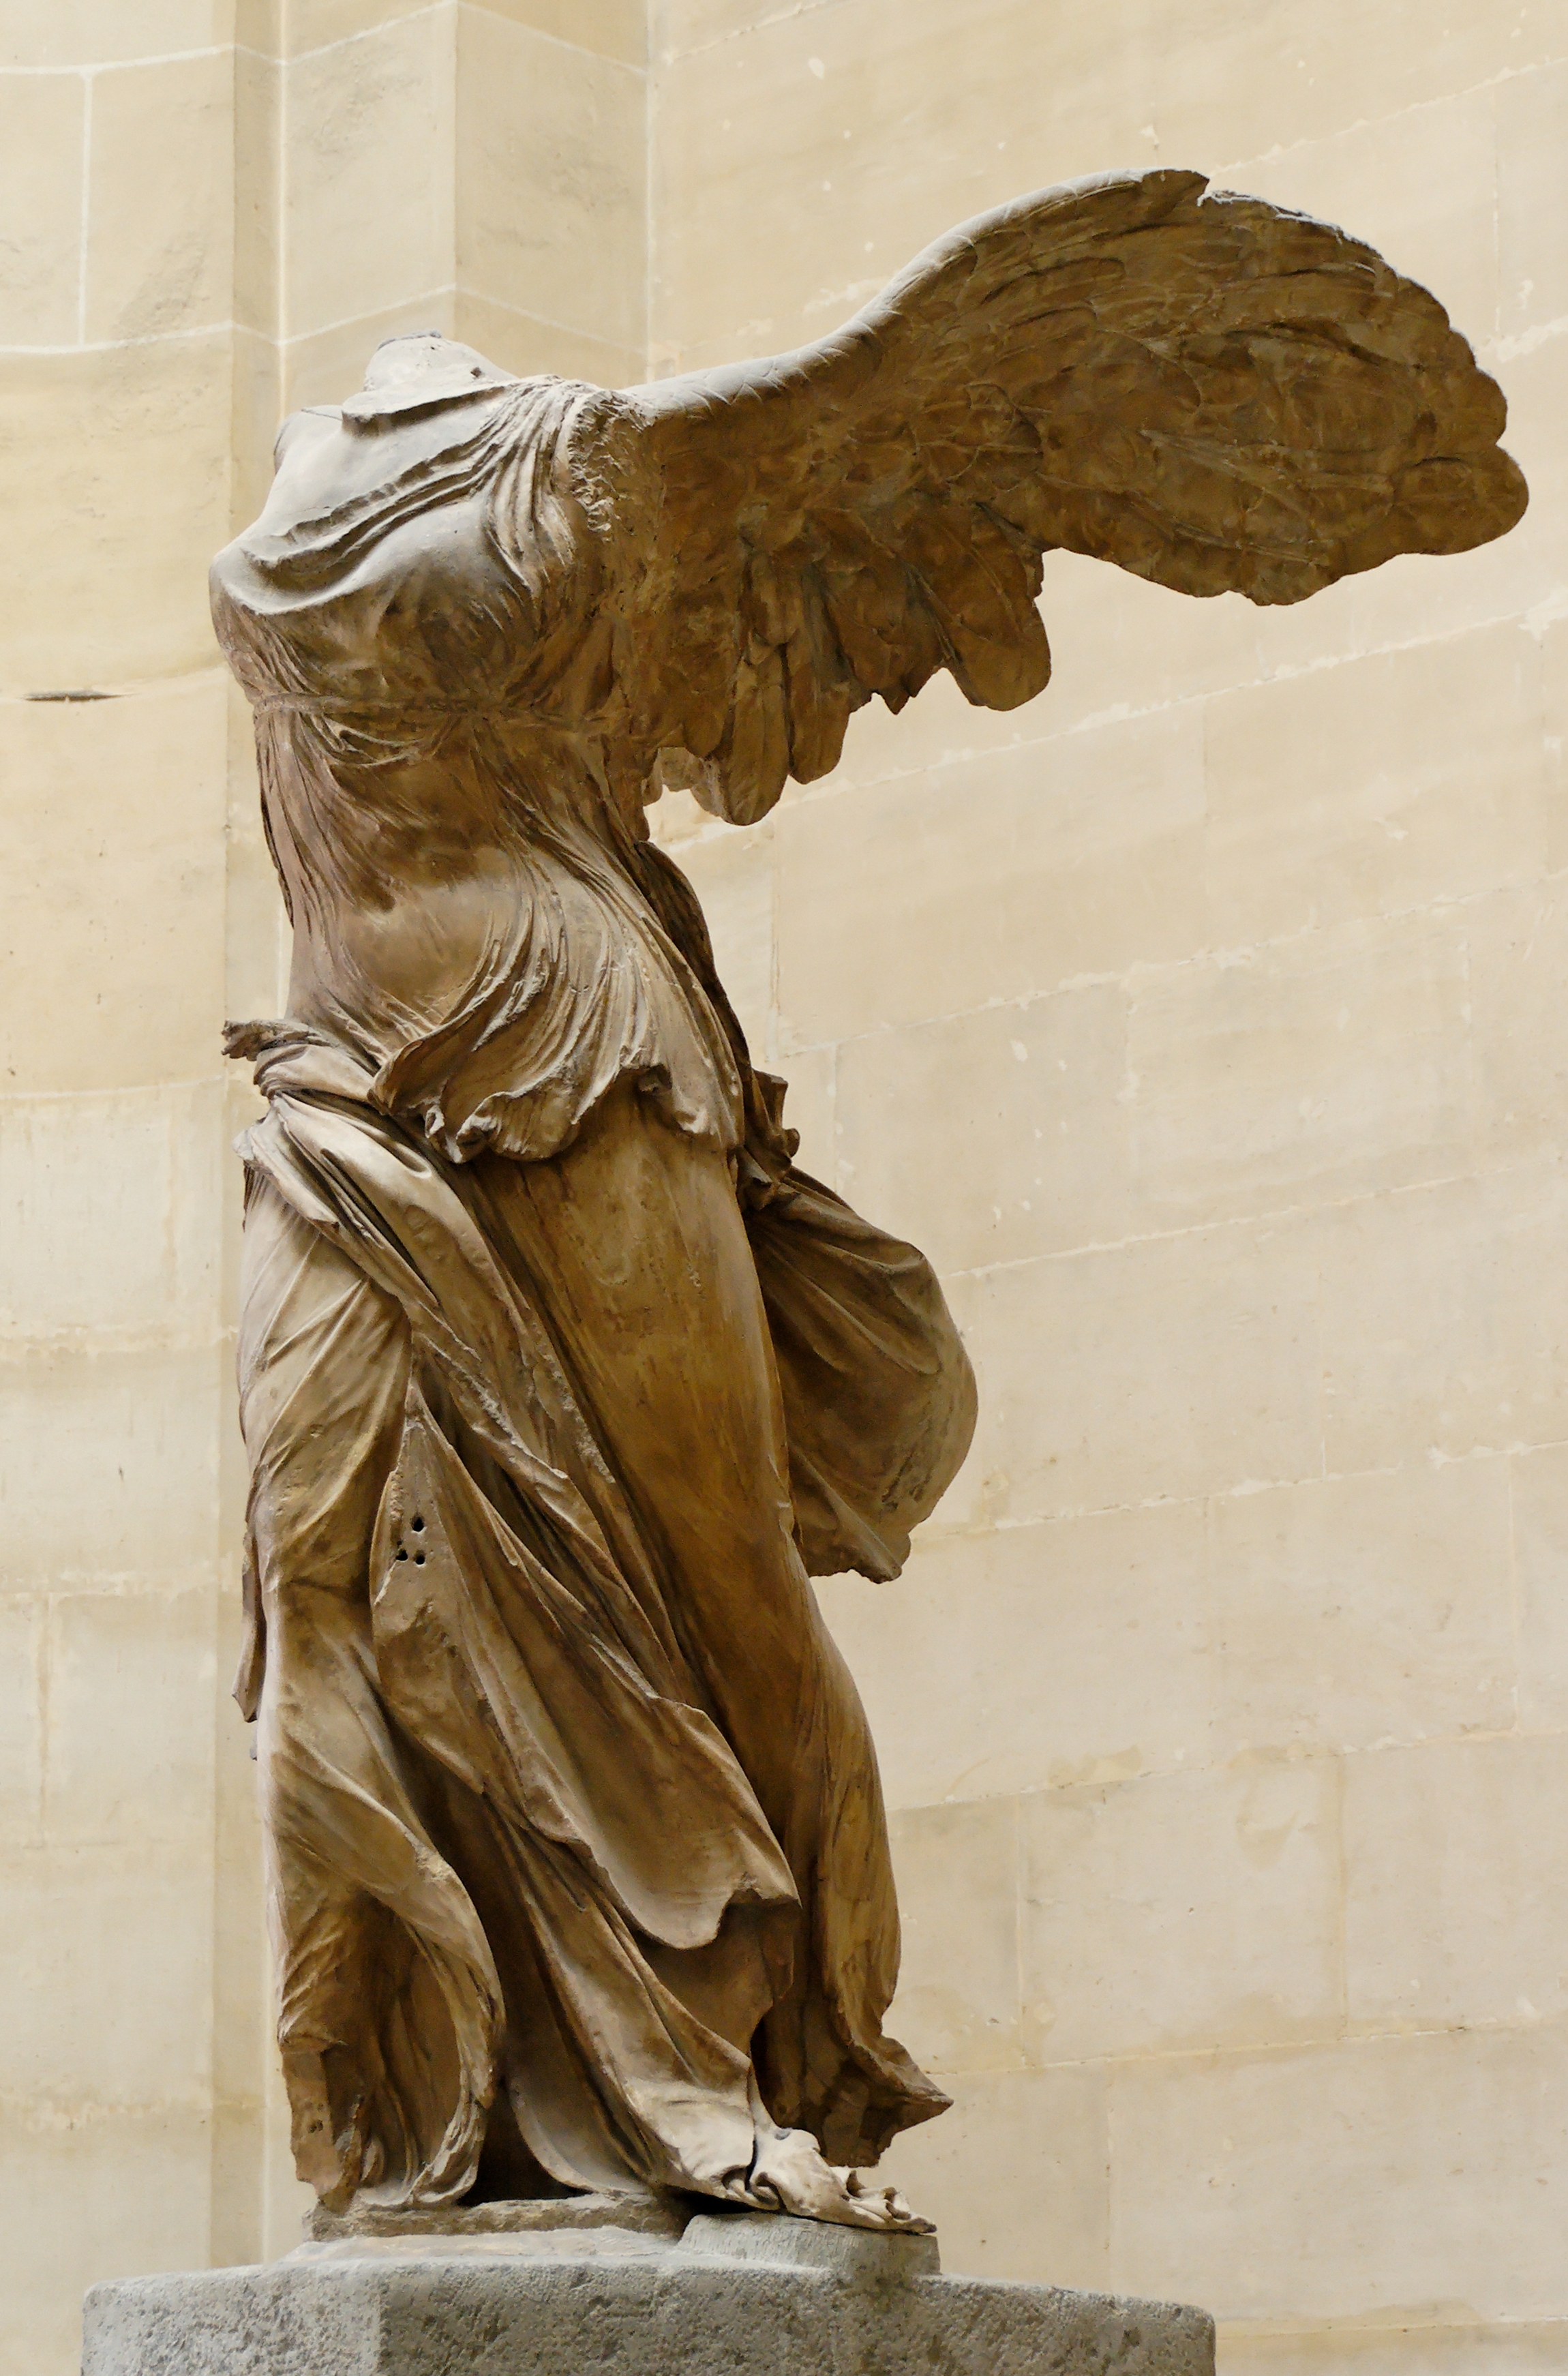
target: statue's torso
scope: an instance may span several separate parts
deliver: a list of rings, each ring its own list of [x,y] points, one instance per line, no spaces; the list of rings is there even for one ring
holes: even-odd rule
[[[417,1118],[455,1155],[488,1146],[526,1157],[552,1155],[616,1079],[630,1076],[654,1091],[678,1126],[731,1146],[739,1133],[739,1085],[724,1029],[639,883],[640,785],[619,781],[603,705],[605,641],[589,539],[547,477],[570,392],[548,389],[463,410],[461,422],[394,431],[379,455],[363,432],[315,426],[292,483],[287,456],[269,510],[214,565],[214,609],[220,636],[256,710],[264,816],[295,927],[289,1014],[380,1067],[386,1101]]]

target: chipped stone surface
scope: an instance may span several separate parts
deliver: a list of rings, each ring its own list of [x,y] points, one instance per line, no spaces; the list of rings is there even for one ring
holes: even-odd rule
[[[306,2236],[311,2243],[340,2245],[373,2240],[400,2243],[422,2238],[445,2247],[457,2240],[486,2243],[502,2237],[557,2237],[564,2231],[612,2231],[677,2240],[689,2224],[689,2200],[672,2192],[648,2190],[491,2201],[470,2205],[398,2206],[356,2203],[344,2212],[334,2212],[317,2200],[305,2215]]]
[[[612,2258],[589,2251],[608,2231],[590,2229],[530,2238],[549,2249],[523,2259],[504,2251],[436,2259],[434,2239],[421,2239],[418,2252],[311,2261],[133,2280],[95,2288],[88,2299],[83,2376],[796,2376],[804,2368],[830,2376],[897,2376],[916,2367],[970,2376],[1213,2376],[1214,2328],[1196,2309],[936,2274],[934,2239],[883,2237],[793,2219],[697,2217],[678,2247],[649,2239]]]

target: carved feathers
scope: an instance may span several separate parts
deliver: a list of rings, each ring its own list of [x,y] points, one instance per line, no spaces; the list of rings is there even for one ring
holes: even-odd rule
[[[600,451],[580,458],[614,493],[604,513],[618,543],[617,666],[634,740],[737,823],[766,813],[789,775],[808,782],[837,764],[849,715],[874,694],[897,709],[943,667],[973,702],[1004,709],[1028,700],[1048,682],[1050,652],[1036,609],[1042,551],[1065,546],[1193,595],[1238,590],[1258,603],[1291,602],[1401,552],[1459,552],[1504,533],[1526,507],[1525,481],[1498,445],[1506,408],[1435,300],[1341,232],[1247,197],[1206,196],[1203,176],[1164,170],[1048,190],[977,219],[929,250],[839,332],[796,353],[631,390],[593,409]]]

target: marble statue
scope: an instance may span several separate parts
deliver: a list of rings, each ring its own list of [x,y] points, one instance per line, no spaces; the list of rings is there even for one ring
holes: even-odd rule
[[[1046,685],[1040,554],[1064,546],[1184,592],[1286,604],[1399,552],[1456,552],[1504,533],[1526,505],[1498,393],[1434,299],[1339,231],[1159,170],[1049,190],[979,218],[931,249],[839,332],[793,354],[622,391],[511,374],[434,333],[387,340],[354,396],[287,422],[265,513],[214,564],[217,631],[255,710],[266,826],[294,930],[287,1016],[230,1028],[269,1106],[248,1135],[240,1391],[251,1481],[242,1705],[256,1720],[282,2050],[299,2172],[335,2210],[665,2187],[864,2228],[921,2224],[862,2171],[947,2099],[883,2028],[899,1954],[884,1812],[865,1717],[807,1578],[850,1569],[888,1580],[966,1454],[976,1409],[970,1369],[930,1266],[797,1169],[779,1083],[752,1064],[689,885],[647,831],[645,806],[673,786],[739,825],[835,766],[850,717],[875,695],[896,711],[944,668],[973,703],[1010,708]]]

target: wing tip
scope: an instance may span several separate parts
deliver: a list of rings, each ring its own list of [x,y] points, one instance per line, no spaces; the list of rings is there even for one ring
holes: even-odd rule
[[[1509,534],[1524,517],[1529,503],[1529,486],[1515,459],[1499,446],[1450,461],[1435,459],[1407,471],[1396,491],[1396,513],[1404,512],[1419,540],[1405,549],[1437,554],[1458,553],[1475,550]],[[1455,473],[1462,473],[1462,484],[1455,485]],[[1434,496],[1428,497],[1427,486],[1434,487]]]

